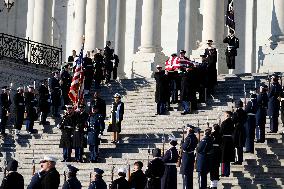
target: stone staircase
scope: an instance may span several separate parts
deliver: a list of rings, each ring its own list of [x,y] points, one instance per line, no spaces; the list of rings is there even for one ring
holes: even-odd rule
[[[260,83],[265,82],[266,75],[245,74],[241,75],[218,75],[218,85],[214,96],[208,99],[207,104],[200,104],[199,110],[186,116],[180,115],[175,104],[174,109],[167,115],[161,115],[155,116],[156,110],[156,104],[154,103],[155,81],[152,79],[142,79],[122,80],[119,82],[112,82],[110,87],[103,86],[101,90],[101,97],[107,101],[107,113],[109,114],[113,95],[117,92],[123,95],[122,101],[125,103],[125,109],[124,120],[122,123],[121,142],[116,145],[110,143],[111,135],[105,131],[100,148],[100,163],[73,163],[71,164],[79,168],[78,178],[82,182],[83,188],[87,188],[89,184],[89,173],[95,166],[105,170],[104,178],[108,185],[110,182],[111,168],[114,164],[116,171],[118,167],[126,167],[127,163],[132,166],[135,161],[140,160],[145,164],[144,169],[146,168],[148,160],[148,148],[152,149],[157,147],[162,148],[162,136],[165,135],[167,140],[170,133],[176,136],[180,142],[181,136],[181,129],[183,125],[190,123],[195,125],[199,122],[199,126],[203,129],[207,127],[206,123],[208,118],[209,124],[218,123],[222,110],[231,110],[232,104],[230,99],[233,94],[235,99],[243,98],[243,84],[246,84],[247,92],[253,89],[256,81],[257,87]],[[267,134],[265,144],[255,144],[255,154],[244,154],[245,162],[241,165],[233,165],[231,169],[231,173],[230,177],[221,178],[218,188],[282,188],[284,173],[284,152],[282,152],[283,144],[283,136],[280,134]],[[28,135],[24,130],[19,137],[12,135],[14,130],[10,127],[7,132],[11,132],[5,140],[1,140],[2,163],[5,156],[9,159],[14,158],[20,162],[19,172],[25,176],[25,186],[30,182],[32,171],[33,150],[36,164],[36,170],[40,169],[38,162],[45,155],[52,155],[62,160],[62,149],[59,149],[60,130],[55,127],[60,120],[54,120],[49,117],[50,126],[40,126],[37,121],[34,128],[38,130],[38,134],[32,135]],[[36,78],[40,79],[49,76],[48,71],[43,71],[39,69],[29,68],[25,68],[26,71],[18,71],[18,67],[10,63],[12,67],[11,71],[5,65],[6,70],[0,73],[0,79],[4,78],[7,80],[1,80],[1,84],[9,84],[11,78],[20,85],[31,82]],[[66,170],[66,163],[58,161],[57,168],[61,175],[61,186],[63,182],[63,171]],[[178,175],[178,189],[182,188],[182,182],[181,175]],[[197,173],[194,173],[194,181],[196,187],[197,185]],[[12,73],[17,73],[16,77],[11,76]],[[2,73],[7,74],[7,78],[3,77]],[[30,73],[28,77],[24,77],[26,73]],[[22,79],[16,78],[22,75]],[[85,158],[89,158],[87,152]],[[88,148],[84,150],[88,152]],[[1,177],[4,175],[0,173]]]

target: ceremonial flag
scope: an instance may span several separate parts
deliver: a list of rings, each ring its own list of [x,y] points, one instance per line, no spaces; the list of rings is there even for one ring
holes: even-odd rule
[[[235,24],[234,15],[234,11],[233,0],[228,0],[228,2],[226,14],[226,23],[225,25],[231,29],[235,30]]]
[[[82,100],[84,93],[83,95],[84,89],[84,73],[82,68],[83,62],[83,51],[84,45],[83,45],[80,52],[79,57],[76,57],[75,61],[74,59],[75,65],[75,70],[74,74],[70,88],[69,94],[69,97],[74,104],[79,102]]]

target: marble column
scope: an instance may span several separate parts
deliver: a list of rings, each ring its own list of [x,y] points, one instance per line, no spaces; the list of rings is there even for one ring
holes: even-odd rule
[[[95,48],[103,48],[104,46],[104,25],[105,5],[104,1],[100,0],[87,0],[86,9],[86,15],[85,36],[86,40],[85,45],[85,49],[88,51],[95,50]]]
[[[277,39],[275,40],[282,42],[280,43],[284,43],[284,1],[282,0],[273,0],[273,4],[272,21],[272,26],[273,36]]]
[[[191,54],[191,52],[196,46],[196,34],[195,36],[197,25],[197,21],[198,5],[198,1],[196,0],[186,0],[185,5],[185,39],[184,50],[188,51],[187,52],[187,54]]]
[[[76,50],[76,51],[78,55],[82,45],[82,36],[85,35],[85,29],[86,11],[86,0],[75,0],[74,13],[73,18],[74,16],[74,29],[72,39],[74,41],[72,45],[72,49]]]
[[[124,0],[117,0],[116,14],[116,18],[115,37],[115,52],[118,56],[120,60],[118,68],[118,77],[120,78],[124,78],[125,76],[124,66],[125,62],[125,41],[126,23],[126,1]]]
[[[52,31],[52,16],[53,0],[38,0],[34,1],[34,13],[33,32],[33,40],[37,42],[43,43],[49,45],[51,44],[52,40],[51,41]]]

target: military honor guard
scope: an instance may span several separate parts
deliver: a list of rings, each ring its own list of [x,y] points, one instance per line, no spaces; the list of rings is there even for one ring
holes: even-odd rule
[[[17,88],[17,92],[14,96],[15,114],[16,115],[15,120],[16,135],[20,134],[21,129],[23,124],[25,109],[25,104],[24,93],[24,89],[22,87],[18,87],[20,88]]]
[[[161,179],[164,174],[165,167],[164,163],[161,158],[161,150],[157,148],[152,151],[152,154],[154,158],[154,159],[149,162],[148,165],[147,170],[146,168],[145,174],[147,178],[147,183],[145,189],[161,189]]]
[[[49,86],[50,85],[51,100],[52,110],[52,116],[55,117],[60,117],[59,112],[59,108],[61,105],[61,91],[59,75],[59,71],[55,71],[53,72],[54,78],[53,76],[50,80]]]
[[[70,68],[69,64],[66,64],[63,68],[63,69],[60,75],[61,80],[60,81],[62,94],[64,106],[62,107],[64,107],[70,103],[70,99],[68,95],[68,93],[69,93],[72,80],[72,77],[69,72],[69,66]]]
[[[34,87],[33,85],[29,85],[28,87],[28,91],[25,94],[25,103],[27,116],[26,119],[26,129],[29,134],[31,134],[35,133],[35,130],[33,129],[34,123],[38,118],[37,110],[37,106],[38,102],[35,95]]]
[[[130,189],[128,181],[126,180],[126,176],[127,170],[124,168],[120,168],[117,170],[118,174],[119,178],[118,178],[112,182],[110,189]]]
[[[71,165],[67,165],[68,171],[67,175],[68,179],[63,183],[62,189],[81,189],[82,187],[81,183],[77,178],[76,176],[78,171],[79,171],[79,169]]]
[[[134,171],[131,173],[128,183],[129,181],[129,185],[131,189],[145,189],[146,183],[147,183],[147,179],[145,175],[142,170],[143,164],[141,161],[138,161],[134,163],[134,169],[133,167]]]
[[[231,74],[233,69],[235,69],[235,58],[237,55],[237,50],[239,47],[239,40],[235,35],[235,34],[234,30],[230,29],[229,31],[229,35],[223,40],[223,42],[228,44],[227,48],[225,53],[226,57],[227,66],[229,70],[230,75]]]
[[[60,182],[60,175],[58,171],[56,169],[56,163],[57,159],[51,156],[44,156],[44,157],[40,162],[41,167],[44,172],[40,180],[41,185],[40,183],[41,188],[48,189],[58,189]]]
[[[266,119],[268,104],[269,99],[267,93],[267,86],[260,86],[259,94],[257,96],[257,102],[256,121],[256,135],[257,143],[264,143],[265,141],[265,129]]]
[[[46,79],[45,78],[42,82],[42,83],[38,90],[39,96],[39,106],[40,116],[40,120],[39,124],[44,125],[46,125],[50,123],[46,121],[47,117],[47,116],[50,111],[50,94],[48,88],[48,80]]]
[[[24,179],[22,175],[17,172],[18,165],[18,161],[12,159],[8,162],[6,170],[8,171],[8,174],[3,178],[2,183],[0,187],[2,189],[24,189]]]
[[[197,148],[198,140],[195,134],[195,129],[197,129],[193,126],[188,124],[187,127],[187,135],[183,143],[182,148],[183,152],[182,157],[182,162],[180,171],[182,175],[183,179],[183,188],[189,189],[193,189],[193,173],[194,169],[195,155],[194,153],[196,146]]]
[[[103,179],[103,175],[104,171],[98,168],[94,168],[94,172],[92,174],[92,180],[88,188],[89,189],[107,189],[107,186],[104,180]]]
[[[10,106],[12,103],[10,97],[10,88],[8,86],[4,86],[3,88],[2,86],[2,92],[0,96],[1,110],[1,121],[0,119],[1,125],[1,135],[6,137],[5,130],[7,124],[8,118],[10,111]]]
[[[45,175],[46,172],[41,169],[41,170],[36,173],[32,176],[31,180],[27,188],[28,189],[40,189],[41,187],[41,179],[43,175]]]

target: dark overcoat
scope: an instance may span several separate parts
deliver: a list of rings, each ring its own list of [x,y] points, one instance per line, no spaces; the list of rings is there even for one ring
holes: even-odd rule
[[[223,163],[228,162],[234,162],[235,158],[235,154],[233,140],[232,136],[234,131],[234,126],[233,122],[231,118],[228,118],[221,123],[220,133],[222,137],[222,142],[221,146],[222,154],[222,158],[221,158]]]
[[[268,103],[268,96],[266,92],[261,92],[263,93],[258,94],[257,99],[257,106],[258,108],[256,112],[256,125],[261,126],[261,125],[265,125],[266,123],[266,119]]]
[[[210,163],[211,157],[211,155],[213,147],[213,141],[211,137],[209,136],[205,136],[200,142],[197,147],[196,149],[197,155],[197,164],[196,171],[198,172],[202,172],[207,174],[210,170],[211,162]]]

